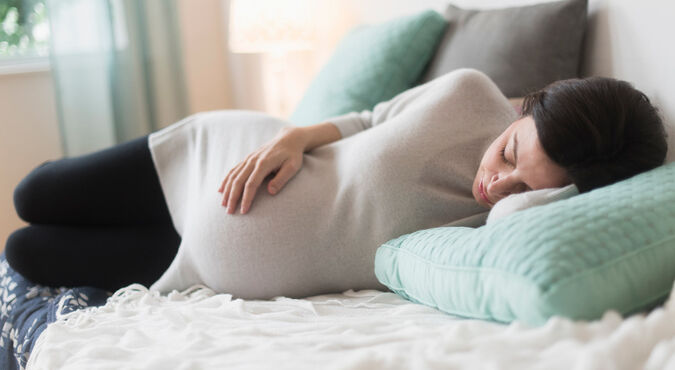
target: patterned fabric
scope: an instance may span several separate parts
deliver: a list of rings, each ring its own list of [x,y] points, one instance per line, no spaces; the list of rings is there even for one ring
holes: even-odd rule
[[[87,287],[65,288],[67,287],[54,288],[33,284],[11,268],[6,260],[4,252],[0,256],[0,369],[11,370],[24,369],[30,354],[39,336],[47,325],[55,321],[63,315],[87,307],[104,305],[111,293],[97,288]]]

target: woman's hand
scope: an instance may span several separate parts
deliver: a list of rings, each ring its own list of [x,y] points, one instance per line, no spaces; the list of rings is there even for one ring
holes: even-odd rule
[[[277,136],[249,155],[241,162],[229,171],[218,190],[224,195],[222,205],[228,207],[227,212],[233,215],[239,199],[243,192],[241,207],[241,213],[245,214],[249,209],[256,193],[260,185],[268,175],[274,175],[268,186],[268,192],[274,196],[301,168],[303,161],[303,154],[308,144],[305,132],[297,127],[287,126],[281,129]]]

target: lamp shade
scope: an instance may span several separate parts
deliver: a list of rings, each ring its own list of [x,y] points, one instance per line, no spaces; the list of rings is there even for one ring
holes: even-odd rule
[[[230,6],[229,35],[229,44],[231,52],[240,53],[269,53],[308,49],[312,48],[315,37],[315,28],[311,0],[231,0]]]

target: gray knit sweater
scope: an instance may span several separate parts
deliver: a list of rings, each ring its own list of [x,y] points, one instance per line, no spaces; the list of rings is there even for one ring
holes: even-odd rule
[[[390,239],[418,230],[451,224],[476,226],[484,221],[487,211],[476,203],[472,195],[471,186],[483,153],[490,143],[517,117],[507,100],[487,76],[474,70],[458,70],[402,93],[368,111],[351,113],[328,120],[337,125],[343,139],[305,153],[303,167],[277,195],[266,193],[267,178],[262,184],[247,214],[229,214],[221,204],[222,196],[217,190],[228,171],[248,154],[274,137],[287,122],[259,113],[244,111],[216,111],[194,115],[150,135],[149,145],[173,222],[182,239],[178,254],[167,271],[150,289],[166,292],[174,289],[183,290],[194,284],[203,284],[219,292],[247,299],[268,299],[276,296],[303,297],[352,289],[387,289],[375,278],[373,266],[376,248]]]

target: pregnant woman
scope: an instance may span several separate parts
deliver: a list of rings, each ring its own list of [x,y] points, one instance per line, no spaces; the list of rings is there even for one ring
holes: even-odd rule
[[[29,174],[15,189],[15,205],[19,217],[32,224],[11,234],[5,252],[11,266],[33,282],[55,286],[91,285],[112,291],[136,281],[163,292],[199,284],[244,299],[267,299],[276,296],[301,297],[350,289],[387,289],[376,280],[373,269],[374,254],[380,244],[408,232],[446,225],[481,226],[491,205],[512,193],[575,184],[581,193],[662,165],[667,148],[662,120],[646,96],[625,82],[606,78],[560,81],[526,97],[520,117],[490,79],[476,70],[458,70],[402,93],[368,111],[350,113],[311,127],[295,127],[264,114],[244,111],[215,111],[195,115],[146,136],[91,154],[44,163]]]

